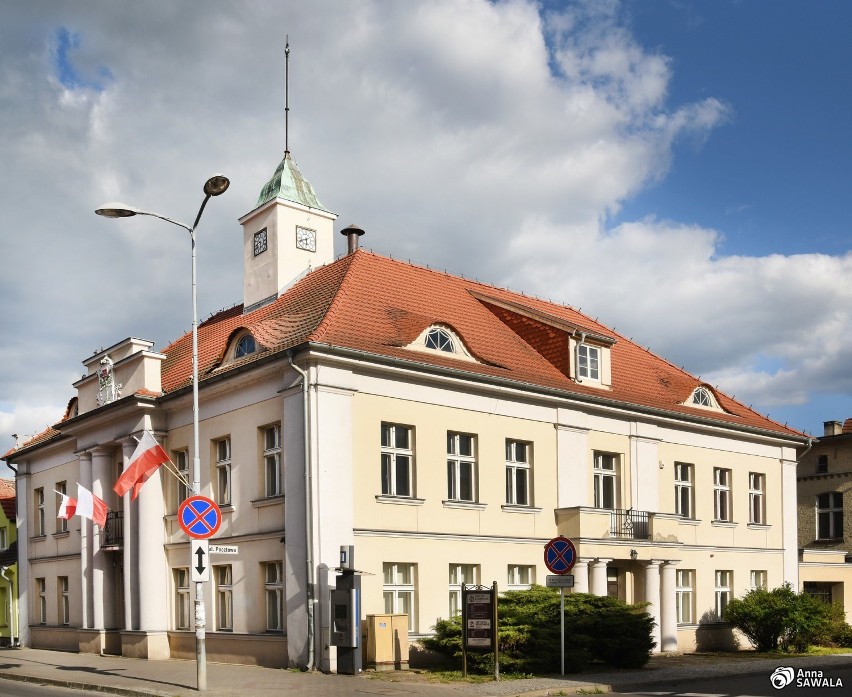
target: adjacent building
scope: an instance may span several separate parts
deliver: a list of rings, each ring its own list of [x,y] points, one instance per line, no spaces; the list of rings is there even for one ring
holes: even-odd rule
[[[843,422],[835,421],[825,422],[823,435],[801,457],[798,468],[798,506],[801,590],[819,597],[827,602],[841,603],[846,611],[847,621],[852,621],[852,418]]]
[[[359,248],[360,228],[347,227],[348,254],[333,258],[334,220],[287,152],[242,225],[244,284],[243,301],[200,325],[201,492],[217,501],[224,515],[216,541],[238,546],[239,554],[213,557],[212,580],[205,585],[209,659],[263,664],[334,667],[335,655],[328,645],[328,592],[342,545],[353,545],[362,580],[362,614],[406,613],[410,637],[429,633],[436,620],[458,611],[462,583],[497,584],[501,591],[545,582],[544,544],[560,534],[573,539],[578,551],[575,590],[647,602],[657,622],[658,650],[688,650],[730,644],[732,632],[719,620],[729,599],[759,585],[797,584],[796,458],[807,437],[770,420],[571,307],[381,256]],[[63,420],[3,458],[17,466],[22,640],[32,646],[153,658],[194,656],[189,546],[175,515],[188,490],[163,469],[146,483],[137,501],[117,497],[111,489],[144,428],[155,432],[179,470],[188,473],[192,462],[191,335],[158,351],[151,341],[130,337],[88,357]],[[59,493],[75,491],[77,481],[105,499],[111,510],[106,529],[93,528],[88,519],[56,519]]]
[[[17,644],[18,624],[17,544],[16,527],[16,505],[15,482],[11,480],[0,479],[0,645],[11,646]]]

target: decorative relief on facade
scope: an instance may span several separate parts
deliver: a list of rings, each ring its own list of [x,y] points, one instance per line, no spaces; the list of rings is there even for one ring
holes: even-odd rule
[[[99,407],[112,402],[121,397],[121,393],[122,385],[115,381],[113,361],[106,355],[100,362],[100,367],[98,371],[98,390],[97,403]]]

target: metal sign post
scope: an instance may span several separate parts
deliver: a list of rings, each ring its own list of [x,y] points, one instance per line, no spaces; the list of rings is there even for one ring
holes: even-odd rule
[[[494,654],[494,679],[499,681],[498,620],[498,600],[497,581],[490,587],[462,584],[462,635],[463,675],[467,677],[467,654],[469,649],[491,649]]]
[[[551,540],[545,545],[544,558],[545,564],[552,573],[557,575],[547,577],[547,587],[560,587],[560,611],[561,645],[560,655],[561,661],[561,675],[565,676],[565,619],[564,600],[566,587],[573,587],[574,575],[567,575],[574,565],[577,557],[576,549],[572,541],[567,538],[561,536]]]

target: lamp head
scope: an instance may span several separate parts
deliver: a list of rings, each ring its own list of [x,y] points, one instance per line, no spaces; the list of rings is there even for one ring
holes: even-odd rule
[[[224,175],[220,174],[216,174],[207,180],[204,186],[204,193],[209,196],[217,196],[225,192],[229,188],[230,180]]]
[[[125,204],[117,202],[112,202],[104,204],[95,211],[96,214],[104,217],[113,218],[131,217],[137,214],[138,210]]]

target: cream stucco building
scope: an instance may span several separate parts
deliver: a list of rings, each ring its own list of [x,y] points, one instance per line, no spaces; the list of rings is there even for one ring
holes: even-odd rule
[[[461,583],[497,583],[501,591],[545,582],[544,544],[559,534],[573,539],[578,551],[575,590],[647,602],[657,622],[658,650],[685,650],[729,644],[731,632],[718,620],[728,600],[758,584],[797,583],[796,453],[808,440],[801,434],[769,420],[574,309],[359,250],[360,229],[348,228],[349,253],[333,259],[334,221],[287,153],[253,209],[243,219],[244,301],[199,326],[202,492],[222,505],[223,523],[215,541],[240,547],[237,555],[214,557],[212,581],[204,585],[208,610],[207,653],[212,660],[334,667],[333,649],[328,648],[326,568],[337,567],[340,545],[354,545],[362,582],[362,614],[405,612],[412,637],[429,633],[436,620],[456,611]],[[194,656],[188,542],[175,516],[186,490],[163,471],[148,481],[135,503],[111,491],[143,428],[152,430],[182,470],[192,461],[190,334],[157,352],[151,342],[130,337],[88,358],[66,414],[55,426],[4,456],[17,466],[22,641],[32,646],[157,658]],[[57,491],[73,492],[78,481],[106,500],[112,512],[106,531],[82,519],[56,520]]]

